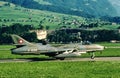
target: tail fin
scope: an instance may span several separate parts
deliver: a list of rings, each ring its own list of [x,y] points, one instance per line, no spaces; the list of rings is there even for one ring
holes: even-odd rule
[[[12,38],[16,46],[17,45],[21,45],[21,46],[25,45],[29,45],[33,44],[27,41],[21,37],[17,35],[11,35]]]

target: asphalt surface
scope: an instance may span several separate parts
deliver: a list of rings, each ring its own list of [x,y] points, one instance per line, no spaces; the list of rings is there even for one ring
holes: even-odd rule
[[[59,60],[48,58],[47,59],[43,58],[27,58],[13,59],[0,59],[0,63],[4,63],[17,62],[40,62],[44,61],[55,62],[60,62],[73,61],[120,61],[120,57],[96,57],[95,59],[85,58],[67,58],[64,60]]]

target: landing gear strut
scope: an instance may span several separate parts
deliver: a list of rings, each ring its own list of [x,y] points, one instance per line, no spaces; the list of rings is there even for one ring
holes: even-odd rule
[[[93,53],[92,51],[91,59],[94,59],[95,57],[94,51]]]

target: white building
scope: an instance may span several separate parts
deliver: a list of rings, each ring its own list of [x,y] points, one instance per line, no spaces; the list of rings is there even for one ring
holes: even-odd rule
[[[42,39],[46,39],[47,35],[47,31],[45,30],[33,30],[29,32],[36,32],[37,38],[37,39],[42,40]]]

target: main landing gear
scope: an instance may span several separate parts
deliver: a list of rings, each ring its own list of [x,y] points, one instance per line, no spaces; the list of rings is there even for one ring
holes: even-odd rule
[[[60,58],[56,58],[56,59],[65,60],[65,57],[58,57]]]

